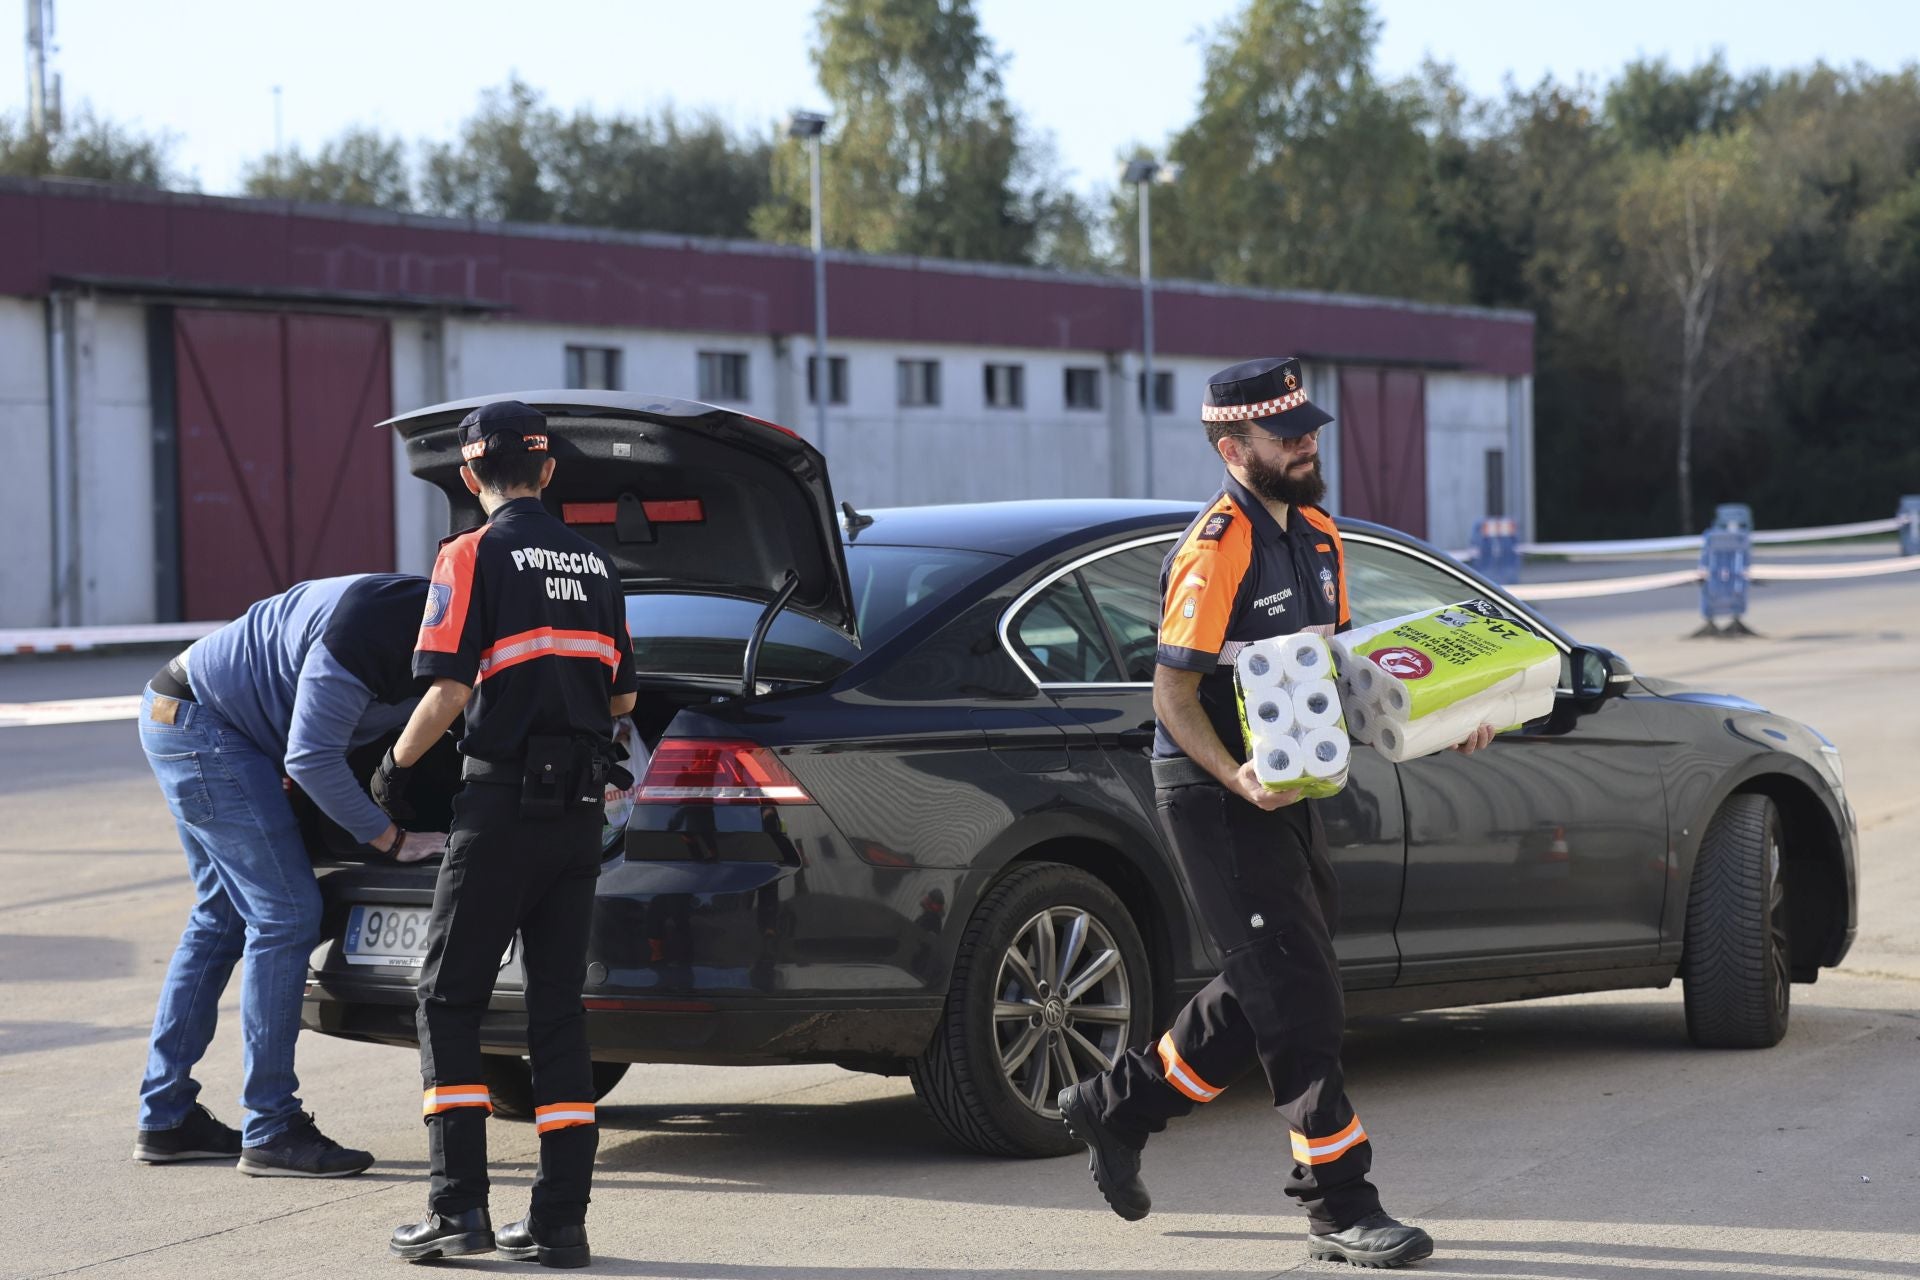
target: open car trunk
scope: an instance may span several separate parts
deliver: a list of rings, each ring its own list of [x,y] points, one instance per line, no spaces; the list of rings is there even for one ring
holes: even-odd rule
[[[814,447],[787,429],[728,409],[691,402],[619,392],[539,391],[473,398],[422,409],[389,421],[404,439],[410,470],[440,488],[451,504],[453,531],[477,525],[485,518],[478,501],[462,484],[457,424],[470,410],[497,399],[516,398],[547,414],[556,475],[544,496],[547,507],[604,552],[629,594],[651,591],[717,595],[769,604],[781,595],[791,573],[795,582],[785,610],[813,619],[858,643],[856,616],[824,458]]]

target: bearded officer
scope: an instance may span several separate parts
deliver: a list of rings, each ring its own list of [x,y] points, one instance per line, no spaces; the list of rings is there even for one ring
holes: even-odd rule
[[[1201,413],[1210,443],[1227,467],[1223,488],[1180,538],[1161,571],[1163,612],[1154,682],[1156,803],[1166,836],[1192,886],[1203,923],[1223,954],[1222,972],[1189,1002],[1155,1046],[1131,1051],[1106,1072],[1064,1089],[1057,1100],[1070,1131],[1090,1148],[1093,1179],[1115,1212],[1130,1220],[1146,1217],[1151,1202],[1138,1170],[1146,1140],[1258,1065],[1291,1132],[1292,1163],[1283,1188],[1309,1214],[1311,1258],[1396,1267],[1431,1255],[1431,1237],[1386,1215],[1370,1180],[1372,1142],[1346,1095],[1340,1055],[1345,1007],[1331,933],[1337,921],[1336,880],[1314,805],[1295,792],[1266,790],[1242,748],[1231,656],[1243,643],[1310,630],[1329,635],[1350,625],[1341,537],[1325,509],[1316,438],[1331,417],[1307,399],[1298,359],[1261,359],[1232,366],[1211,377]],[[1455,749],[1476,751],[1493,737],[1484,727]]]

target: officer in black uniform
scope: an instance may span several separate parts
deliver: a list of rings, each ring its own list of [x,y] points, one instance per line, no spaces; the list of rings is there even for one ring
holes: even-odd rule
[[[432,1179],[427,1217],[394,1231],[390,1251],[412,1261],[492,1250],[555,1267],[586,1266],[590,1259],[584,1223],[598,1134],[582,999],[586,946],[598,869],[604,785],[632,781],[618,765],[611,720],[632,708],[637,687],[620,578],[595,547],[548,512],[540,496],[555,472],[544,415],[515,400],[479,407],[461,422],[462,478],[490,519],[443,542],[432,577],[413,670],[434,682],[375,778],[374,795],[403,823],[407,772],[464,710],[464,779],[433,901],[417,1014]],[[481,1072],[479,1029],[504,953],[518,930],[541,1157],[528,1217],[494,1233],[489,1218],[485,1123],[492,1106]]]
[[[1263,358],[1213,374],[1201,411],[1209,440],[1228,467],[1223,489],[1176,543],[1161,572],[1163,611],[1154,683],[1156,803],[1163,829],[1191,884],[1203,923],[1223,954],[1222,972],[1187,1005],[1154,1047],[1130,1051],[1108,1071],[1062,1090],[1057,1100],[1070,1131],[1090,1148],[1093,1179],[1115,1212],[1132,1221],[1148,1215],[1151,1201],[1138,1173],[1146,1139],[1258,1065],[1291,1132],[1293,1165],[1283,1189],[1309,1212],[1309,1256],[1379,1266],[1398,1266],[1430,1255],[1430,1237],[1387,1216],[1369,1179],[1371,1144],[1345,1094],[1340,1056],[1345,1006],[1331,934],[1338,917],[1336,878],[1313,802],[1263,787],[1246,757],[1233,680],[1233,659],[1246,642],[1307,631],[1329,635],[1350,625],[1341,538],[1325,510],[1316,436],[1331,417],[1307,399],[1299,360]],[[1479,749],[1492,735],[1482,729],[1456,749]]]

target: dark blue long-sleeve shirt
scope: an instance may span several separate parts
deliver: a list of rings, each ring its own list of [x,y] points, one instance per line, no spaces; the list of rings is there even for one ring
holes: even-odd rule
[[[405,725],[424,685],[411,674],[411,657],[427,594],[427,580],[412,575],[357,575],[304,582],[251,606],[243,616],[193,644],[186,656],[193,695],[262,752],[283,762],[287,773],[330,818],[363,844],[377,837],[390,823],[348,768],[347,751]]]

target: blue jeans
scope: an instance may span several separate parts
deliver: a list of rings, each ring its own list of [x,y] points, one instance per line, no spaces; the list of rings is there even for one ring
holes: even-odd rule
[[[147,689],[139,722],[140,739],[178,829],[197,899],[171,962],[155,1016],[138,1120],[140,1130],[168,1129],[185,1121],[201,1088],[191,1075],[215,1033],[218,1002],[237,961],[245,957],[242,991],[244,1145],[258,1146],[278,1136],[301,1111],[294,1065],[302,996],[309,955],[319,939],[322,906],[319,888],[282,783],[282,762],[267,757],[206,707],[178,702],[173,724],[154,719],[155,693]]]

